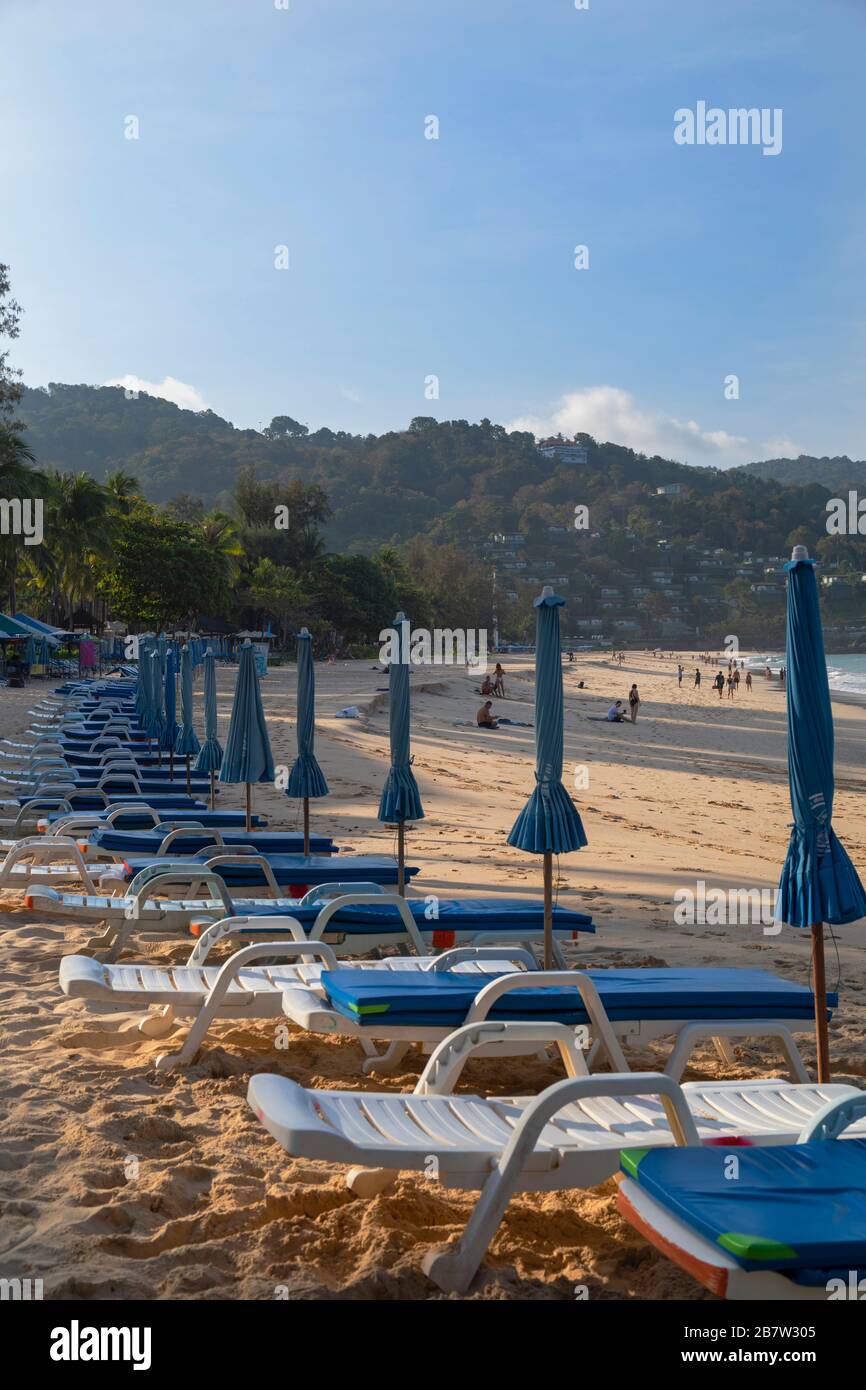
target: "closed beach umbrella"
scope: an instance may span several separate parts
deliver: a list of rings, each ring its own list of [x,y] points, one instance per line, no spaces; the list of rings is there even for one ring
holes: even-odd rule
[[[173,651],[166,641],[164,654],[162,658],[164,676],[163,680],[164,690],[164,723],[161,736],[161,747],[169,751],[169,777],[173,780],[173,770],[175,746],[179,731],[176,715],[176,675],[175,656]]]
[[[190,792],[190,757],[200,751],[200,743],[193,726],[193,688],[192,657],[188,645],[184,645],[181,650],[180,669],[181,703],[181,726],[177,735],[174,752],[185,757],[187,791]]]
[[[563,696],[559,612],[565,601],[554,593],[550,586],[545,586],[540,597],[533,602],[537,613],[535,702],[536,786],[510,832],[507,843],[530,853],[543,855],[544,899],[544,946],[545,968],[551,969],[553,962],[552,911],[552,856],[580,849],[587,841],[580,816],[562,782],[563,756]]]
[[[161,766],[161,755],[164,744],[164,737],[166,726],[165,691],[160,653],[157,646],[151,653],[149,660],[150,664],[151,696],[152,706],[150,731],[156,742],[156,746],[159,752],[159,761]]]
[[[824,954],[824,924],[843,925],[866,917],[866,895],[850,858],[832,828],[834,785],[834,732],[814,562],[804,546],[794,546],[791,561],[784,565],[788,575],[786,682],[789,786],[794,822],[777,894],[776,919],[795,927],[811,929],[811,938],[819,1083],[829,1081],[829,1045],[826,1010],[826,984]]]
[[[220,782],[229,784],[246,783],[246,830],[251,831],[251,783],[274,782],[274,767],[255,663],[255,655],[251,642],[247,638],[240,648],[239,664],[226,747],[220,772]]]
[[[398,891],[405,895],[405,821],[415,821],[425,818],[419,791],[411,766],[410,745],[410,672],[409,659],[410,623],[402,612],[397,614],[393,624],[397,639],[398,659],[391,661],[389,671],[389,720],[391,765],[381,797],[378,815],[380,822],[398,825]]]
[[[204,703],[205,741],[200,750],[195,769],[198,772],[207,772],[210,776],[211,791],[210,796],[211,811],[215,807],[215,774],[221,767],[223,756],[223,750],[218,738],[215,665],[214,653],[209,647],[204,655]]]
[[[135,709],[142,728],[146,728],[145,719],[145,713],[148,701],[146,673],[146,658],[148,651],[146,638],[142,637],[139,641],[138,658],[138,667],[135,700]]]
[[[304,854],[309,854],[309,799],[327,796],[328,786],[314,754],[315,728],[315,675],[311,636],[307,629],[303,628],[297,638],[297,757],[291,769],[286,790],[287,796],[302,798],[304,823]]]

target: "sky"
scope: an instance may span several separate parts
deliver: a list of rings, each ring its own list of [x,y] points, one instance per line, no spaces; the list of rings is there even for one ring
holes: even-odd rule
[[[0,260],[7,262],[25,315],[13,355],[28,384],[121,382],[257,429],[277,414],[358,433],[404,428],[414,415],[494,421],[541,434],[578,431],[687,462],[725,467],[753,459],[807,453],[866,457],[866,250],[864,207],[866,0],[394,0],[75,0],[0,0]],[[767,111],[760,143],[737,143],[728,110]]]

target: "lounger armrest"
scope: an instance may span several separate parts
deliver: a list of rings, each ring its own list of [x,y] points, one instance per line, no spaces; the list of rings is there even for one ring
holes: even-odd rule
[[[120,818],[126,815],[133,814],[150,817],[152,826],[159,825],[159,815],[152,807],[126,803],[115,806],[103,817],[99,818],[98,824],[113,827]]]
[[[516,1175],[522,1171],[542,1132],[553,1117],[568,1105],[595,1097],[628,1098],[644,1095],[657,1096],[661,1101],[675,1141],[680,1146],[697,1146],[700,1142],[698,1131],[684,1094],[678,1084],[669,1077],[652,1072],[571,1077],[549,1087],[527,1106],[516,1125],[497,1165],[503,1191],[513,1190]]]
[[[576,1045],[573,1031],[568,1025],[540,1020],[520,1022],[487,1020],[464,1025],[447,1036],[433,1051],[415,1087],[415,1093],[424,1095],[452,1093],[467,1061],[473,1053],[492,1044],[537,1043],[541,1045],[553,1043],[557,1044],[568,1076],[584,1076],[588,1074],[585,1060]]]
[[[208,926],[197,942],[187,961],[187,967],[202,966],[212,948],[218,941],[233,935],[253,935],[270,942],[272,937],[289,937],[292,943],[308,943],[308,938],[301,923],[296,918],[285,916],[250,916],[243,915],[228,917]],[[315,942],[319,958],[326,962],[329,969],[337,968],[338,962],[335,954],[330,946],[323,942]]]
[[[151,869],[142,870],[128,886],[128,896],[132,899],[125,913],[126,920],[138,920],[149,893],[153,893],[156,889],[198,882],[213,888],[222,901],[224,910],[228,916],[234,915],[234,905],[224,880],[217,874],[209,871],[200,864],[196,864],[191,868],[179,868],[163,872],[158,871],[153,877]],[[144,874],[149,876],[143,879]]]
[[[466,1023],[473,1023],[487,1017],[492,1006],[502,995],[521,988],[573,988],[579,991],[594,1033],[615,1071],[628,1074],[629,1068],[595,985],[589,976],[580,970],[518,972],[498,977],[482,988],[466,1015]]]
[[[262,870],[267,886],[275,899],[281,897],[280,888],[275,877],[271,864],[264,855],[254,853],[250,855],[236,853],[232,851],[218,854],[202,861],[207,869],[215,869],[220,866],[232,864],[246,866],[254,863]]]
[[[196,827],[190,823],[186,825],[176,826],[167,832],[159,847],[158,854],[162,855],[167,853],[172,845],[185,839],[200,839],[203,826]],[[224,843],[223,837],[218,829],[209,829],[207,833],[211,836],[211,842],[216,848],[221,847]]]
[[[500,948],[493,946],[480,947],[472,946],[450,948],[422,967],[424,971],[435,973],[448,970],[465,960],[502,960],[525,966],[527,970],[537,971],[537,963],[532,953],[527,948],[504,946]]]
[[[849,1094],[830,1100],[811,1118],[798,1137],[797,1143],[837,1140],[847,1127],[866,1114],[866,1094],[850,1086]]]
[[[310,939],[318,939],[328,931],[330,922],[343,907],[368,904],[379,907],[394,906],[401,917],[403,926],[416,954],[425,955],[426,948],[406,899],[396,893],[382,893],[379,885],[375,886],[376,891],[371,891],[369,884],[338,884],[331,887],[347,890],[336,897],[329,899],[321,909],[309,934]],[[337,923],[332,930],[339,931],[341,927]],[[306,904],[306,898],[301,902]]]
[[[314,906],[333,898],[349,895],[355,892],[370,895],[385,896],[385,889],[383,885],[360,881],[352,883],[336,882],[314,886],[300,899],[300,905],[307,906]]]

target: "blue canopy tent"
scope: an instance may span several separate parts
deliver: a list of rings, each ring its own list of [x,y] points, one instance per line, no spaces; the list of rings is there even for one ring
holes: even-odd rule
[[[546,970],[553,967],[552,898],[552,856],[580,849],[588,843],[579,814],[562,783],[563,751],[563,690],[559,612],[565,601],[554,593],[550,586],[546,586],[534,603],[537,612],[535,717],[536,741],[536,786],[509,834],[508,844],[543,857],[544,909],[544,957]]]
[[[311,635],[306,627],[297,636],[297,699],[296,728],[298,753],[290,772],[286,792],[287,796],[301,798],[303,802],[304,855],[310,854],[309,802],[311,798],[320,798],[328,795],[328,787],[315,756],[315,677]]]
[[[248,638],[241,646],[235,691],[225,752],[220,772],[220,782],[230,784],[244,783],[246,787],[246,831],[252,830],[251,805],[251,784],[261,782],[274,782],[275,772],[255,663],[255,653],[251,642]]]
[[[174,752],[185,757],[187,791],[190,792],[190,757],[200,751],[200,744],[193,725],[193,691],[192,656],[188,645],[184,645],[181,650],[180,670],[181,684],[181,707],[182,721],[177,736]]]
[[[866,895],[853,864],[832,828],[834,785],[834,731],[815,570],[805,546],[795,546],[785,567],[788,577],[786,664],[788,759],[790,795],[794,820],[787,854],[781,873],[776,906],[776,919],[798,928],[810,928],[812,941],[813,984],[819,1083],[830,1080],[824,949],[824,924],[843,925],[866,917]]]
[[[223,750],[218,738],[215,665],[215,660],[213,650],[209,646],[204,655],[204,698],[205,740],[198,757],[195,770],[199,772],[207,772],[210,776],[210,809],[214,811],[215,799],[215,776],[222,764]]]
[[[411,768],[410,743],[410,622],[401,611],[396,615],[392,630],[396,637],[397,659],[389,662],[389,727],[391,764],[382,794],[378,814],[379,821],[388,824],[396,823],[398,834],[398,892],[405,897],[405,822],[423,819],[424,813],[417,783]]]

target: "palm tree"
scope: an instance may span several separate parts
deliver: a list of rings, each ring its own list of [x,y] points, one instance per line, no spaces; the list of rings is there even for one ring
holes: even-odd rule
[[[76,601],[94,598],[97,582],[96,563],[109,557],[112,550],[111,517],[111,494],[86,473],[63,472],[54,474],[51,524],[53,553],[56,567],[56,583],[64,605],[67,621],[71,627]]]
[[[301,579],[309,579],[319,567],[325,553],[325,543],[320,534],[314,526],[308,526],[303,529],[298,540],[296,551],[296,563],[298,572]]]
[[[112,509],[118,516],[127,516],[130,512],[133,501],[141,492],[139,480],[133,475],[124,473],[121,468],[108,474],[105,479],[104,487],[110,498]]]

